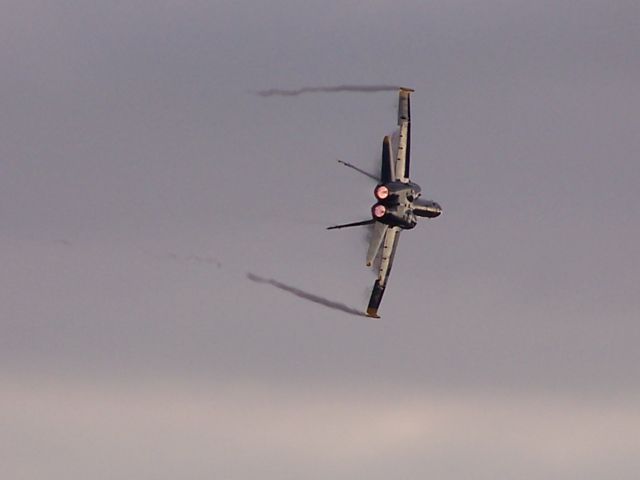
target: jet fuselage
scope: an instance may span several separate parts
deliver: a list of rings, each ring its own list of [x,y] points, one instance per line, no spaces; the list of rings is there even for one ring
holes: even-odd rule
[[[421,199],[421,187],[413,182],[408,182],[393,181],[377,185],[373,192],[378,202],[371,209],[373,219],[390,226],[396,226],[403,229],[411,229],[415,227],[417,223],[417,217],[424,217],[433,218],[439,216],[442,212],[440,205],[434,201]]]

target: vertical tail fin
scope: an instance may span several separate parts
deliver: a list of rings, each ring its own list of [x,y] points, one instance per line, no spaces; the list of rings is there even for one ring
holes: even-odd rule
[[[390,136],[385,136],[383,142],[382,154],[381,171],[381,183],[386,183],[395,180],[394,165],[393,165]]]

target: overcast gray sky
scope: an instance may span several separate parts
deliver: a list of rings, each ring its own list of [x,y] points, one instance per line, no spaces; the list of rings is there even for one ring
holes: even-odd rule
[[[0,463],[8,479],[300,479],[404,478],[635,479],[640,468],[640,248],[640,7],[633,1],[237,1],[170,0],[115,2],[0,0],[0,220]],[[383,138],[396,127],[396,93],[311,93],[293,97],[260,97],[258,90],[341,85],[406,85],[413,88],[412,175],[428,196],[442,203],[445,214],[403,235],[378,321],[343,312],[365,307],[374,276],[364,267],[365,230],[325,231],[324,226],[366,218],[373,200],[371,180],[337,164],[337,157],[376,172]],[[316,298],[343,305],[343,311],[308,300]]]

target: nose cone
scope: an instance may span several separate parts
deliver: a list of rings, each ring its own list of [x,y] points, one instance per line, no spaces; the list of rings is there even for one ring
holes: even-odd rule
[[[433,218],[437,217],[442,214],[442,208],[436,201],[418,199],[414,204],[413,209],[414,214],[421,217]]]

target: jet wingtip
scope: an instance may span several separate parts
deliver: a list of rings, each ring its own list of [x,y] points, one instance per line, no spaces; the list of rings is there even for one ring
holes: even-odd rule
[[[377,313],[377,309],[373,308],[368,308],[366,314],[368,317],[373,318],[380,318],[380,317]]]

